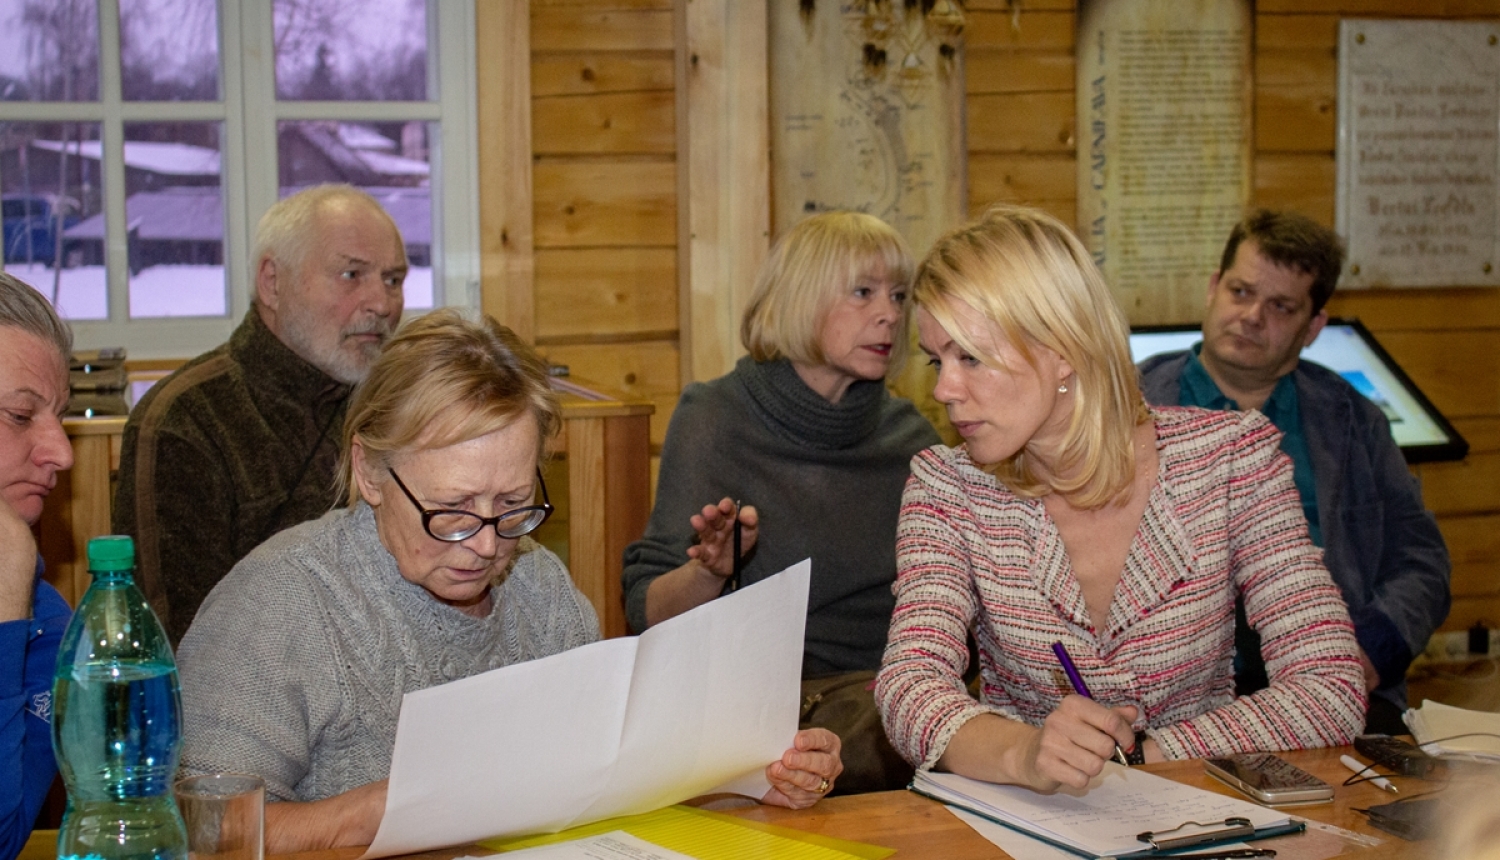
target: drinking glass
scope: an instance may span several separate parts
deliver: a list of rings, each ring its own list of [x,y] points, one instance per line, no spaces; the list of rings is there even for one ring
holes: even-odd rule
[[[258,776],[234,773],[214,773],[180,779],[175,786],[175,796],[186,824],[190,857],[195,860],[264,860],[264,781]]]

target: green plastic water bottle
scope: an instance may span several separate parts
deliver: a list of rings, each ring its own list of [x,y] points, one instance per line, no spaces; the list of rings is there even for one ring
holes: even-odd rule
[[[186,830],[172,793],[181,740],[181,709],[177,670],[165,631],[132,579],[134,551],[132,538],[114,535],[91,540],[87,551],[93,582],[74,613],[60,648],[53,690],[53,745],[69,798],[59,833],[58,854],[62,860],[101,858],[124,860],[187,860]]]

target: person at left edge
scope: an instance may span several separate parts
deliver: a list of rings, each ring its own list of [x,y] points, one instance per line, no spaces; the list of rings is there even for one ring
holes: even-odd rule
[[[60,420],[68,400],[68,366],[72,335],[40,293],[8,274],[0,274],[0,860],[13,860],[27,840],[57,770],[51,742],[51,694],[56,656],[71,611],[59,593],[41,578],[42,564],[31,529],[41,517],[44,498],[56,483],[58,471],[70,468],[74,457]]]
[[[238,560],[277,531],[321,515],[332,506],[338,432],[353,384],[361,380],[400,318],[408,261],[394,221],[371,196],[348,185],[319,185],[275,203],[258,223],[251,275],[255,290],[251,309],[227,343],[196,358],[153,387],[132,412],[124,433],[111,528],[136,539],[139,584],[176,645],[203,599]]]
[[[805,218],[778,239],[761,271],[742,320],[741,337],[748,352],[728,375],[684,389],[663,446],[655,505],[644,536],[626,549],[622,576],[630,625],[638,631],[717,597],[733,573],[734,500],[741,500],[743,580],[747,585],[810,557],[812,572],[804,644],[802,725],[828,727],[842,737],[845,769],[839,789],[847,793],[903,788],[913,772],[886,740],[871,692],[893,606],[894,538],[901,491],[913,454],[941,440],[910,402],[889,396],[884,380],[906,350],[909,312],[905,303],[913,265],[902,236],[878,218],[858,212],[826,212]]]
[[[588,644],[600,638],[596,615],[556,556],[527,537],[551,512],[539,467],[544,443],[562,422],[544,362],[511,332],[491,320],[476,324],[447,309],[412,321],[392,340],[355,393],[344,428],[340,473],[350,505],[276,535],[241,561],[205,600],[178,652],[184,711],[183,770],[188,773],[227,771],[255,773],[267,781],[266,851],[280,853],[370,843],[382,817],[403,694]],[[798,731],[793,748],[766,768],[766,803],[798,807],[815,803],[839,775],[839,739],[830,732]],[[454,714],[454,720],[483,719],[481,714]]]

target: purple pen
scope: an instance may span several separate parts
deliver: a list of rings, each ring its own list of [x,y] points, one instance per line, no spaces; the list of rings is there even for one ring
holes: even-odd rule
[[[1062,641],[1053,642],[1052,648],[1063,668],[1076,694],[1092,700],[1094,698],[1088,689],[1066,649]],[[1116,743],[1114,757],[1120,764],[1128,766],[1128,761],[1123,750]]]

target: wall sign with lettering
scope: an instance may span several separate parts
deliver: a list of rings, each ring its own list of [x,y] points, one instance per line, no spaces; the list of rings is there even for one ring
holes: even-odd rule
[[[1201,319],[1207,287],[1232,226],[1241,218],[1250,193],[1252,79],[1251,69],[1252,8],[1249,0],[1080,0],[1076,41],[1078,153],[1077,164],[1078,230],[1132,324],[1192,322]]]
[[[1500,23],[1489,22],[1346,19],[1340,23],[1337,230],[1348,242],[1348,260],[1340,286],[1358,287],[1490,286],[1500,284],[1500,139]]]

